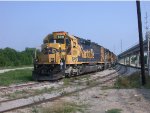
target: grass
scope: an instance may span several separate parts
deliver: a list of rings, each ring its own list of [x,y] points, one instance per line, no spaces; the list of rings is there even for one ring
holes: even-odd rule
[[[37,110],[37,106],[33,106],[32,109],[32,113],[39,113],[38,108]]]
[[[46,87],[40,90],[35,90],[35,94],[50,93],[55,90],[58,90],[53,87],[51,87],[49,88]]]
[[[141,76],[140,78],[140,73],[136,73],[138,72],[131,74],[133,75],[127,76],[122,77],[120,76],[114,85],[115,88],[141,88],[142,84],[141,86],[141,79],[140,81]],[[149,77],[146,73],[146,80],[147,82],[145,86],[144,87],[144,88],[148,88],[149,90],[150,86],[150,82],[147,81],[150,81],[150,75]]]
[[[84,76],[86,75],[82,75],[80,76],[68,78],[64,78],[63,80],[64,86],[68,86],[72,84],[73,83],[77,83],[75,84],[81,86],[79,85],[83,85],[83,82],[81,82],[79,81],[85,80],[86,81],[85,84],[88,86],[92,84],[92,81],[90,81],[90,76],[88,75]],[[75,82],[75,81],[76,81],[77,82]]]
[[[107,110],[106,113],[121,113],[122,110],[120,109],[115,108],[113,109]]]
[[[0,74],[0,86],[8,86],[12,84],[17,84],[26,82],[33,81],[32,78],[32,69],[25,69],[23,70],[19,70],[11,71],[3,73]]]
[[[86,78],[86,85],[89,86],[91,82],[90,82],[89,78]]]
[[[70,84],[71,79],[69,78],[64,78],[63,81],[65,86],[71,85]]]
[[[23,91],[16,91],[13,93],[11,93],[3,95],[3,96],[7,96],[10,100],[11,99],[19,98],[25,95],[26,94],[27,94],[29,93],[25,90],[21,90]]]
[[[82,104],[79,105],[75,103],[71,102],[66,102],[62,101],[64,102],[60,101],[59,102],[55,102],[52,106],[44,107],[39,110],[37,110],[41,113],[74,113],[79,112],[80,113],[84,113],[84,110],[86,106]]]

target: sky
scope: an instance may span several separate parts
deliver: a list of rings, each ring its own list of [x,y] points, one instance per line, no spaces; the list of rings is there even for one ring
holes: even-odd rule
[[[46,35],[55,31],[67,31],[69,34],[77,36],[82,38],[89,39],[94,42],[96,42],[101,45],[109,49],[117,54],[121,53],[121,39],[122,41],[122,50],[125,50],[133,45],[138,42],[138,31],[137,18],[136,5],[135,1],[127,1],[123,2],[119,1],[115,2],[111,1],[104,2],[100,1],[94,2],[69,1],[63,1],[57,2],[53,1],[49,1],[41,2],[43,1],[33,2],[26,1],[26,2],[21,1],[13,2],[2,2],[1,0],[0,5],[0,48],[10,47],[20,51],[24,50],[27,47],[36,47],[40,46],[43,42],[43,40]],[[143,28],[143,35],[145,32],[145,22],[144,18],[147,10],[148,16],[150,16],[150,6],[150,2],[143,2],[142,0],[141,5],[142,20]],[[150,24],[150,17],[148,19]]]

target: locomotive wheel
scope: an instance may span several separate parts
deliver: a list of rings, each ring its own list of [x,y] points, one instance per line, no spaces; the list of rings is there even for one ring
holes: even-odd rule
[[[77,72],[77,75],[81,75],[82,73],[82,71],[80,67]]]

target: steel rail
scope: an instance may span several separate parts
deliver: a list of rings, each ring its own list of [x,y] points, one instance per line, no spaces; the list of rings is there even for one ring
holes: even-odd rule
[[[15,89],[26,87],[29,86],[33,86],[41,83],[37,82],[35,83],[28,83],[20,85],[11,86],[5,87],[0,88],[0,92],[5,91],[3,90],[8,90],[16,88]]]

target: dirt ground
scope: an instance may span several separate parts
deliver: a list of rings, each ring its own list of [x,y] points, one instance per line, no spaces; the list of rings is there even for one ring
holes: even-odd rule
[[[92,88],[84,91],[73,94],[73,95],[62,98],[59,100],[57,100],[57,104],[54,100],[54,102],[50,102],[44,103],[35,107],[39,108],[48,107],[49,109],[53,109],[53,105],[58,106],[58,101],[59,103],[60,104],[64,104],[61,102],[73,102],[79,104],[83,103],[82,104],[86,105],[85,109],[83,106],[83,108],[84,113],[103,113],[107,113],[108,110],[117,109],[121,110],[121,113],[150,113],[150,90],[148,89],[104,89],[98,86],[93,88]],[[33,106],[32,108],[28,108],[11,112],[12,113],[16,112],[19,113],[29,113],[33,112]],[[45,112],[48,113],[56,113],[54,112]],[[83,113],[83,112],[74,112],[77,113]],[[119,113],[117,112],[111,112],[114,113]],[[67,113],[69,113],[68,111]]]
[[[64,98],[68,100],[68,101],[72,101],[85,103],[90,106],[86,109],[85,108],[85,113],[104,113],[108,110],[115,109],[120,109],[122,110],[121,113],[150,113],[150,90],[146,89],[103,89],[100,87],[94,87],[94,88],[87,90],[83,92],[81,92],[77,95],[75,95],[70,97]]]

